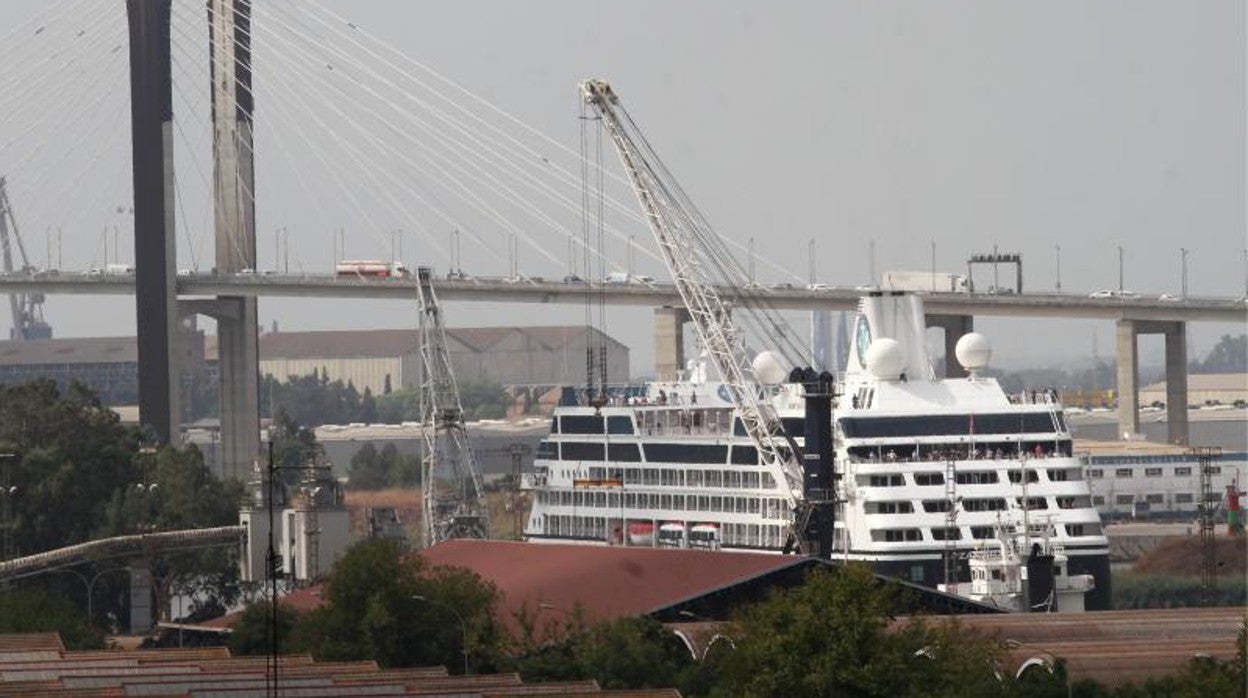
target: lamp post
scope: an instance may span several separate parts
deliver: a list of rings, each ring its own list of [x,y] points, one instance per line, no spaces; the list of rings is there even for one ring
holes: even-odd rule
[[[1188,277],[1187,264],[1188,250],[1185,248],[1180,248],[1181,258],[1181,297],[1186,299],[1188,292]]]
[[[464,667],[464,675],[470,674],[467,626],[463,616],[454,607],[441,601],[418,594],[411,597],[414,600],[440,607],[448,611],[454,615],[460,624],[461,630],[461,645]]]
[[[1055,244],[1056,279],[1056,292],[1061,293],[1061,263],[1060,265],[1061,257],[1061,251],[1060,244]]]
[[[116,572],[128,572],[127,568],[123,567],[109,568],[101,570],[89,578],[84,574],[72,568],[66,568],[53,571],[68,573],[72,574],[82,581],[86,591],[87,611],[88,623],[93,622],[93,608],[94,588],[97,582],[105,575]]]
[[[157,482],[149,481],[148,459],[156,454],[158,450],[155,446],[145,445],[138,448],[138,454],[142,470],[142,476],[140,482],[136,484],[136,490],[141,500],[141,506],[140,519],[137,527],[140,533],[147,532],[150,528],[154,528],[154,524],[150,520],[152,516],[151,508],[152,508],[151,500],[159,486]]]
[[[11,472],[13,460],[17,458],[17,454],[10,452],[0,453],[0,459],[4,465],[2,482],[0,482],[0,496],[3,500],[4,510],[4,533],[2,559],[8,561],[12,556],[13,502],[20,493],[20,488],[11,484]]]

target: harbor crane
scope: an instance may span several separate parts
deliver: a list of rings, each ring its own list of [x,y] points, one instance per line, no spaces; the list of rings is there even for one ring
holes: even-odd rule
[[[31,264],[23,244],[7,191],[6,178],[0,175],[0,246],[2,250],[3,271],[6,275],[16,272],[30,274],[36,272],[36,267]],[[45,298],[43,293],[25,292],[9,295],[12,323],[10,340],[23,340],[50,339],[52,335],[51,326],[44,320],[43,309]],[[21,267],[15,270],[13,251],[15,247],[20,257]]]
[[[790,538],[801,552],[826,554],[810,538],[808,527],[814,509],[821,506],[830,514],[831,496],[821,497],[819,502],[805,496],[803,455],[790,434],[786,432],[772,404],[759,396],[764,394],[746,351],[743,335],[734,324],[731,303],[720,294],[700,251],[717,237],[653,149],[605,79],[591,79],[580,84],[583,99],[597,113],[610,136],[677,289],[707,355],[718,370],[728,397],[758,452],[760,461],[777,483],[794,515],[790,523]]]
[[[421,467],[423,498],[424,545],[428,547],[449,539],[462,538],[485,539],[488,535],[488,512],[479,468],[468,438],[458,386],[451,363],[441,309],[432,286],[432,269],[420,266],[417,270],[420,319],[420,352],[421,365],[420,408],[424,446]]]

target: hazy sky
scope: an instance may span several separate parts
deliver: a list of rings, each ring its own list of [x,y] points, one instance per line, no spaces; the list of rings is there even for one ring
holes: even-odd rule
[[[868,282],[868,247],[874,240],[877,269],[927,269],[933,240],[940,270],[961,271],[970,252],[999,248],[1023,253],[1026,287],[1048,290],[1055,284],[1055,246],[1060,244],[1062,288],[1087,291],[1117,286],[1117,245],[1125,247],[1127,287],[1147,294],[1179,291],[1179,247],[1188,247],[1191,294],[1234,296],[1245,294],[1245,13],[1243,1],[1011,3],[989,2],[562,2],[325,0],[325,5],[539,130],[575,149],[579,133],[576,81],[591,76],[609,77],[668,164],[722,235],[742,242],[754,236],[763,255],[805,278],[807,240],[817,238],[819,280],[842,285]],[[87,137],[88,116],[111,120],[125,102],[123,55],[115,67],[68,78],[52,98],[33,88],[13,100],[0,93],[0,149],[0,173],[7,173],[28,244],[42,260],[46,228],[61,226],[66,269],[102,262],[101,229],[126,220],[114,212],[130,190],[122,164],[127,124]],[[324,269],[333,255],[333,227],[366,228],[368,223],[327,221],[333,189],[320,163],[295,156],[284,171],[272,149],[300,150],[296,136],[264,102],[266,86],[257,84],[257,195],[260,267],[274,266],[274,228],[290,227],[292,253],[305,268]],[[978,328],[993,336],[1003,365],[1090,355],[1094,330],[1104,356],[1112,345],[1112,323],[982,320]],[[265,300],[259,315],[288,329],[399,327],[416,323],[412,303]],[[50,298],[46,313],[60,337],[133,332],[133,300]],[[580,307],[453,305],[447,314],[452,325],[579,323]],[[646,371],[653,359],[648,309],[612,309],[607,330],[632,346],[635,371]],[[405,233],[405,259],[445,268],[446,224],[428,219],[429,244]],[[495,234],[491,251],[464,247],[464,268],[504,274],[506,235]],[[371,230],[348,241],[349,255],[386,257],[387,233]],[[204,222],[201,178],[180,173],[189,222]],[[43,51],[23,34],[0,45],[5,66]],[[20,26],[44,4],[1,0],[7,27]],[[99,104],[76,105],[76,120],[51,117],[87,87],[100,90]],[[1217,335],[1243,327],[1194,325],[1192,347],[1205,352]],[[66,0],[85,16],[122,10],[122,2]],[[564,270],[525,250],[520,266],[548,277]],[[184,267],[190,245],[212,254],[195,229],[181,242]],[[293,186],[295,169],[314,182],[302,198]],[[419,222],[384,219],[371,227],[413,229]],[[201,0],[174,0],[190,15],[202,14]],[[64,168],[44,139],[74,154]],[[552,237],[544,246],[562,259],[566,243]],[[38,192],[20,182],[32,169],[40,174]],[[1145,359],[1158,355],[1160,340],[1143,343]],[[131,257],[129,232],[122,233],[122,259]],[[96,143],[117,143],[93,161]],[[775,272],[759,269],[764,280],[782,280]],[[183,106],[198,102],[189,85]],[[118,89],[101,82],[115,74]]]

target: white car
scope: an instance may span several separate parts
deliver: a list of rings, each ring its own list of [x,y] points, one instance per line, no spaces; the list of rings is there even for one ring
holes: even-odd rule
[[[1158,298],[1159,301],[1168,302],[1177,302],[1181,299],[1174,295],[1167,293],[1162,293]]]
[[[812,291],[819,291],[830,290],[830,285],[823,283],[810,283],[806,285],[806,289]]]
[[[1089,298],[1097,299],[1118,298],[1138,298],[1139,294],[1133,291],[1127,290],[1114,290],[1102,289],[1089,294]]]

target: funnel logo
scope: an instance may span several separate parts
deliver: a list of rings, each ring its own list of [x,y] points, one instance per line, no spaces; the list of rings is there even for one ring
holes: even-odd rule
[[[856,319],[855,330],[855,349],[859,365],[865,366],[865,357],[871,343],[872,339],[869,323],[865,315],[859,314]]]

